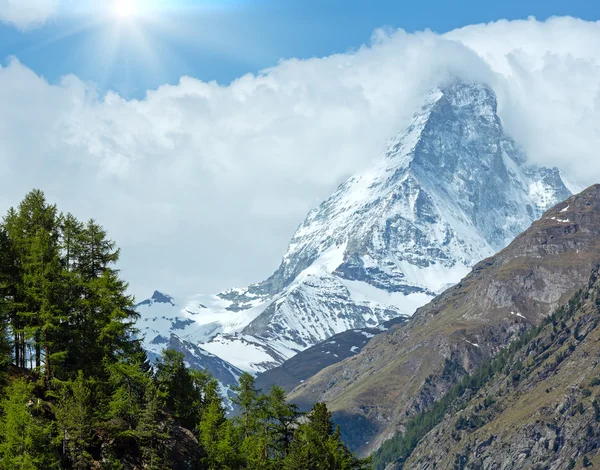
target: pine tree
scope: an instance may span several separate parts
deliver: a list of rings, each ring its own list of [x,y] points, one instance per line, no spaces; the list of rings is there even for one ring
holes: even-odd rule
[[[11,320],[12,280],[13,265],[10,240],[4,227],[0,225],[0,374],[5,371],[12,361],[11,352],[11,346],[9,338],[9,328]],[[0,384],[4,378],[0,375]]]
[[[56,468],[60,459],[52,440],[52,423],[44,423],[40,416],[41,412],[39,400],[33,396],[33,386],[22,379],[17,379],[6,389],[6,397],[0,404],[2,411],[2,417],[0,421],[0,468],[20,470],[35,470],[41,468]]]
[[[17,367],[25,368],[25,349],[23,335],[23,323],[21,317],[18,313],[24,308],[24,291],[20,261],[17,251],[15,240],[19,233],[18,226],[18,215],[12,207],[3,220],[0,232],[0,299],[3,315],[8,322],[13,339],[15,362]]]
[[[197,427],[200,443],[205,453],[203,461],[204,467],[210,470],[217,470],[227,468],[237,468],[238,463],[238,455],[237,442],[231,422],[226,418],[226,414],[220,399],[216,399],[207,404],[203,411],[201,420]]]
[[[162,413],[164,399],[154,384],[151,382],[146,386],[145,400],[136,432],[138,437],[143,468],[150,470],[160,470],[171,468],[169,460],[169,443],[171,428],[171,422],[170,418]]]
[[[6,397],[0,404],[0,468],[20,469],[95,468],[98,456],[104,468],[120,468],[171,469],[171,436],[175,424],[197,432],[202,459],[199,468],[263,470],[360,470],[369,468],[368,462],[357,460],[342,443],[339,428],[335,429],[325,404],[316,404],[306,422],[300,425],[298,407],[288,403],[283,389],[274,386],[267,395],[256,390],[254,379],[249,373],[241,375],[234,399],[240,414],[233,419],[227,419],[219,384],[209,373],[186,369],[183,353],[165,350],[153,368],[136,334],[133,298],[127,294],[127,285],[115,267],[120,252],[100,225],[92,220],[83,225],[71,214],[59,214],[56,207],[47,203],[42,191],[33,190],[16,209],[10,209],[0,225],[0,375],[9,368],[12,357],[17,369],[10,372],[26,375],[27,379],[13,379],[3,393]]]
[[[357,459],[341,441],[341,435],[339,427],[335,428],[332,419],[331,414],[324,403],[316,403],[308,415],[308,422],[299,426],[295,434],[294,439],[284,463],[283,469],[290,470],[367,470],[371,468],[370,461]]]
[[[136,433],[132,432],[137,428],[140,418],[146,394],[146,390],[150,385],[150,378],[142,371],[139,362],[130,362],[122,361],[115,363],[107,363],[106,367],[109,375],[108,383],[111,386],[112,392],[108,406],[108,412],[107,416],[112,422],[115,429],[125,436],[131,437]]]
[[[35,357],[35,370],[42,372],[42,352],[45,360],[44,368],[46,384],[52,376],[53,335],[60,322],[60,266],[58,252],[58,240],[59,218],[56,206],[47,204],[44,194],[38,190],[34,190],[27,194],[16,210],[10,209],[4,220],[4,227],[9,241],[10,275],[12,279],[12,291],[9,295],[10,303],[9,308],[15,343],[15,357],[18,366],[25,367],[29,355],[31,368]]]
[[[269,417],[272,422],[272,446],[276,461],[282,461],[288,453],[293,437],[300,413],[297,405],[288,403],[286,394],[284,389],[273,385],[268,396]]]
[[[242,443],[242,452],[245,458],[246,468],[254,470],[266,470],[271,468],[274,463],[270,461],[271,450],[273,423],[272,425],[268,395],[262,394],[258,394],[250,410],[249,419],[249,433]]]
[[[334,426],[330,412],[325,403],[316,403],[308,415],[309,427],[315,433],[317,438],[323,442],[333,434],[334,430]]]
[[[35,352],[35,369],[41,372],[43,351],[45,357],[45,378],[47,384],[52,376],[51,350],[52,336],[59,323],[60,269],[58,259],[58,230],[59,220],[56,206],[48,204],[43,193],[37,189],[27,194],[19,206],[16,224],[19,231],[14,242],[19,256],[23,281],[24,303],[24,310],[18,313],[25,319],[25,337],[33,341]]]
[[[63,385],[58,403],[55,409],[55,415],[62,440],[62,451],[67,457],[74,469],[81,470],[91,468],[92,458],[88,450],[93,436],[94,416],[91,410],[91,389],[80,370],[77,378],[72,382]]]
[[[114,363],[124,357],[129,357],[135,352],[135,321],[139,315],[133,310],[133,298],[127,294],[128,284],[120,278],[118,271],[111,266],[119,260],[119,252],[114,242],[108,239],[105,230],[91,219],[79,233],[77,228],[74,229],[73,254],[76,258],[70,263],[72,271],[79,280],[80,286],[77,293],[77,300],[72,318],[80,333],[70,349],[69,363],[77,370],[81,369],[89,376],[102,369],[105,362]]]
[[[158,388],[165,395],[167,409],[178,419],[181,425],[189,429],[195,429],[200,419],[204,398],[204,393],[209,383],[209,377],[205,372],[197,371],[191,371],[185,367],[183,354],[172,350],[165,350],[155,364],[156,368],[155,378]]]
[[[240,376],[238,385],[233,388],[235,395],[232,400],[234,404],[238,406],[239,410],[239,415],[237,418],[242,431],[242,435],[244,439],[248,438],[255,429],[256,423],[256,408],[258,397],[258,392],[255,387],[255,378],[250,374],[245,372]]]

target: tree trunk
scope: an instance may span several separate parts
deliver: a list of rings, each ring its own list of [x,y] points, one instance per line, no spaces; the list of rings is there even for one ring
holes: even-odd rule
[[[44,351],[46,362],[45,367],[46,387],[49,387],[51,376],[51,371],[50,356],[47,338],[47,332],[45,328],[44,330]]]
[[[24,339],[24,334],[20,332],[21,350],[21,360],[22,362],[21,366],[24,370],[26,367],[26,343]],[[30,351],[30,361],[31,359],[31,349]]]
[[[35,349],[36,369],[39,371],[41,367],[41,354],[40,337],[39,330],[35,335]]]
[[[15,329],[13,327],[14,337],[14,345],[15,359],[15,363],[16,367],[20,367],[21,363],[20,362],[20,350],[19,337],[18,333],[14,332]]]

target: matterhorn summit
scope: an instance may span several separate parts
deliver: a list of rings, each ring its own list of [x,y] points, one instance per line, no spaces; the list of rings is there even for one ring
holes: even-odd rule
[[[279,267],[269,279],[242,289],[233,289],[214,295],[199,295],[183,300],[157,293],[137,306],[142,317],[139,324],[147,349],[155,352],[170,343],[193,346],[219,359],[236,374],[240,370],[258,373],[274,367],[301,351],[346,330],[375,327],[394,317],[409,316],[439,293],[465,276],[474,264],[502,249],[546,210],[571,195],[559,170],[536,167],[527,163],[524,153],[504,131],[497,113],[496,97],[489,87],[481,84],[456,82],[431,92],[407,129],[393,138],[379,161],[368,171],[351,177],[317,208],[310,212],[293,236]]]

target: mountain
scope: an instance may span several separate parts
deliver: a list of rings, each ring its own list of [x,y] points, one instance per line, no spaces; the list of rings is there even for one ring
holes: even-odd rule
[[[142,317],[138,323],[138,327],[144,337],[144,346],[150,359],[153,363],[164,349],[173,349],[183,353],[186,366],[190,368],[209,371],[220,383],[222,395],[226,398],[230,393],[231,387],[237,384],[239,378],[243,371],[229,363],[203,349],[196,344],[185,340],[173,332],[182,331],[191,324],[190,320],[173,314],[178,308],[174,298],[155,290],[152,297],[136,305],[137,310],[144,312],[152,311],[152,316]]]
[[[280,386],[289,392],[309,378],[327,367],[359,353],[371,338],[383,333],[393,326],[407,321],[405,317],[397,317],[382,324],[375,328],[368,328],[349,330],[333,336],[325,341],[300,352],[279,366],[257,375],[255,383],[257,389],[267,391],[274,385]]]
[[[586,286],[571,299],[569,303],[549,317],[537,328],[522,336],[506,351],[464,382],[468,387],[455,387],[452,400],[444,399],[445,405],[435,414],[431,411],[427,414],[438,422],[422,439],[412,452],[404,452],[404,458],[399,458],[399,440],[390,441],[376,457],[376,468],[382,468],[389,462],[392,468],[410,469],[501,468],[508,470],[544,468],[551,469],[583,468],[600,465],[600,370],[598,366],[598,342],[600,338],[600,283],[598,270],[595,270]]]
[[[508,345],[521,333],[536,325],[585,285],[591,272],[600,262],[600,184],[552,208],[507,247],[496,255],[477,264],[467,277],[423,307],[406,323],[374,337],[359,354],[327,368],[301,384],[290,395],[290,400],[304,404],[324,400],[334,412],[337,420],[346,427],[345,441],[365,453],[379,447],[381,443],[403,429],[409,419],[442,398],[464,373],[473,371]]]
[[[504,132],[498,116],[495,94],[485,85],[457,82],[432,92],[407,129],[392,139],[379,162],[363,173],[350,178],[306,218],[294,235],[279,267],[268,280],[242,289],[233,289],[214,295],[200,295],[184,300],[159,303],[151,299],[138,307],[142,316],[140,327],[150,343],[158,335],[167,338],[172,332],[182,339],[198,345],[238,368],[256,373],[272,369],[298,353],[347,330],[375,327],[392,318],[412,315],[415,310],[464,277],[475,263],[503,248],[547,209],[571,194],[557,169],[538,168],[527,164],[524,154]]]

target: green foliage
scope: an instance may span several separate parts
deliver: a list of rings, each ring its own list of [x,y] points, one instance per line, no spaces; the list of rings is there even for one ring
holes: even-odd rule
[[[233,400],[240,412],[234,419],[228,419],[218,382],[206,372],[189,370],[185,367],[183,354],[170,350],[165,350],[152,367],[136,336],[134,302],[116,266],[120,251],[101,226],[93,220],[83,223],[70,214],[61,214],[55,205],[48,204],[42,191],[34,190],[28,194],[16,209],[10,209],[0,225],[0,397],[5,397],[0,403],[0,468],[26,470],[63,468],[81,470],[95,468],[164,470],[180,467],[183,458],[186,468],[209,469],[266,469],[364,470],[371,467],[368,462],[356,459],[341,442],[339,429],[334,429],[330,414],[324,404],[316,404],[304,424],[297,406],[288,403],[284,389],[275,387],[266,393],[256,390],[254,379],[250,374],[242,374]]]
[[[340,427],[335,428],[330,413],[324,403],[316,403],[308,415],[308,422],[301,424],[297,429],[290,450],[283,463],[283,468],[287,470],[328,470],[332,469],[341,470],[365,470],[371,468],[370,460],[361,460],[354,457],[340,439]]]
[[[236,420],[242,431],[242,434],[245,440],[255,431],[257,426],[256,419],[258,415],[257,411],[258,401],[258,392],[255,387],[255,381],[253,376],[247,373],[243,373],[239,379],[239,383],[233,390],[236,395],[233,399],[233,403],[239,408],[239,415]]]
[[[237,468],[240,462],[239,449],[239,440],[237,437],[231,421],[226,418],[225,410],[220,400],[214,400],[208,404],[203,413],[197,428],[200,442],[206,454],[203,460],[204,467],[210,470],[215,470],[225,468]]]
[[[375,470],[384,470],[389,463],[394,463],[396,467],[401,469],[423,437],[443,420],[447,413],[461,411],[466,405],[466,401],[462,399],[466,392],[477,392],[483,387],[498,373],[506,373],[512,381],[517,382],[523,379],[526,374],[526,369],[522,362],[516,358],[517,352],[531,343],[547,325],[556,325],[561,323],[561,330],[568,330],[565,322],[571,318],[581,307],[583,299],[581,290],[573,296],[566,307],[561,307],[543,321],[539,326],[532,328],[513,341],[493,359],[487,361],[471,375],[466,375],[449,390],[447,394],[424,411],[418,414],[406,423],[404,433],[396,435],[384,443],[373,456],[373,463]],[[476,429],[484,424],[481,417],[465,417],[461,415],[456,424],[456,430]],[[556,354],[555,361],[549,369],[555,369],[568,355],[567,351],[561,351]],[[597,399],[593,403],[596,421],[600,421],[600,405]],[[442,375],[448,377],[449,360],[446,361]],[[594,273],[590,282],[590,287],[595,280]]]
[[[0,422],[0,468],[26,470],[34,470],[40,468],[59,468],[59,456],[53,446],[53,424],[43,419],[43,405],[40,400],[33,395],[33,385],[22,379],[17,379],[6,389],[6,397],[0,404],[2,411],[2,418]]]
[[[58,400],[55,407],[55,414],[58,434],[62,441],[62,451],[74,469],[81,470],[89,468],[92,462],[92,457],[88,450],[92,441],[94,425],[93,416],[91,409],[91,390],[81,371],[74,381],[62,385]]]
[[[145,402],[139,417],[139,422],[136,431],[139,444],[142,463],[145,469],[152,470],[159,470],[170,467],[169,451],[170,452],[171,419],[167,414],[163,413],[164,404],[164,400],[155,384],[151,382],[147,385],[145,393]]]
[[[206,373],[199,371],[190,371],[185,367],[183,354],[172,350],[165,350],[156,364],[156,380],[159,390],[166,398],[166,405],[173,415],[185,427],[193,430],[200,418],[201,410],[208,395],[215,395],[217,385]]]

